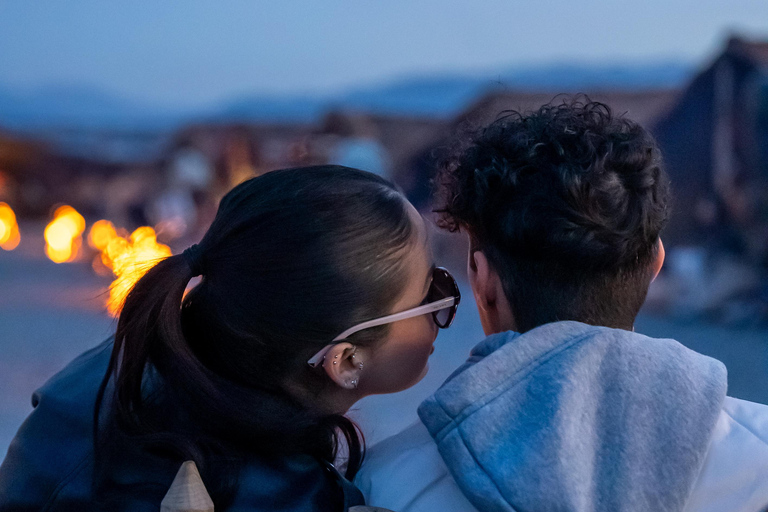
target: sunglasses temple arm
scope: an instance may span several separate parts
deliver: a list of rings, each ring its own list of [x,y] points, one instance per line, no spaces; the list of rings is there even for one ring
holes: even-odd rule
[[[361,323],[346,330],[336,337],[333,341],[340,341],[359,331],[369,328],[413,317],[422,315],[454,306],[456,302],[456,297],[448,297],[438,301],[398,313]]]
[[[329,350],[335,345],[335,343],[327,345],[317,353],[310,359],[307,362],[309,366],[315,368],[321,364]]]

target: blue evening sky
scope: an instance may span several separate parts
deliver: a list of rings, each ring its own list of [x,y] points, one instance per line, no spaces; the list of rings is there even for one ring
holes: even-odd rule
[[[538,0],[377,0],[185,0],[181,1],[141,0],[110,1],[104,0],[0,0],[0,87],[20,89],[68,85],[91,87],[132,99],[182,106],[221,101],[239,95],[308,93],[315,94],[433,72],[465,72],[509,69],[517,65],[545,64],[573,60],[591,62],[646,62],[669,58],[698,63],[713,55],[731,30],[768,39],[768,0]]]

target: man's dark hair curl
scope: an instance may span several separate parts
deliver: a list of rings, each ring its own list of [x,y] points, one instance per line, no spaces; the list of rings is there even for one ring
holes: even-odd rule
[[[462,151],[444,163],[436,179],[437,210],[441,227],[454,231],[464,228],[470,235],[474,250],[482,250],[499,274],[521,332],[555,320],[573,320],[614,327],[631,325],[646,295],[659,234],[667,220],[669,187],[656,143],[645,129],[629,119],[614,115],[608,106],[582,96],[556,103],[550,103],[533,112],[508,111],[474,137]]]

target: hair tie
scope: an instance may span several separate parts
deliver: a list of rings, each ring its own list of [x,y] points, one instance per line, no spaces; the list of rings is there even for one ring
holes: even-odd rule
[[[202,250],[200,248],[197,244],[194,244],[182,252],[183,257],[184,256],[194,277],[202,275],[204,272],[204,266]]]

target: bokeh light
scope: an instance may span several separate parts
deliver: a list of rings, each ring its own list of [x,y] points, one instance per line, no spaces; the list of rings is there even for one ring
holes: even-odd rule
[[[20,241],[20,234],[18,225],[15,214],[9,205],[3,202],[0,202],[0,248],[9,251],[14,250],[18,245]]]
[[[54,219],[45,227],[44,236],[46,243],[45,252],[48,257],[56,263],[74,262],[77,258],[82,244],[82,235],[86,226],[85,219],[75,209],[68,205],[64,205],[56,209],[54,213]]]

